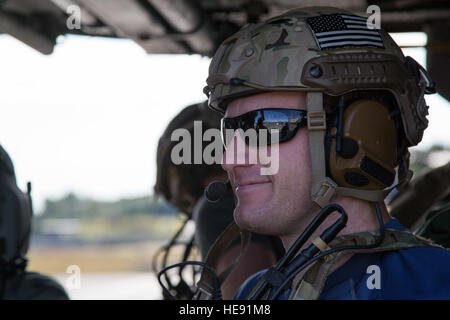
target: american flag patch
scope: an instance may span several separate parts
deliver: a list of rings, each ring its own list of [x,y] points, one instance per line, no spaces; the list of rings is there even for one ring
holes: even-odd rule
[[[313,33],[317,43],[320,49],[325,49],[345,47],[363,47],[370,46],[384,48],[383,42],[378,29],[369,29],[368,27],[367,18],[352,15],[340,14],[332,14],[307,18],[306,22],[310,27]]]

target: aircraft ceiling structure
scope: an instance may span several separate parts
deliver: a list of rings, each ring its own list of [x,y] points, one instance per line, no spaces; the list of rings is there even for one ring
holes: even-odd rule
[[[9,34],[44,54],[52,54],[58,36],[70,34],[131,39],[139,45],[149,54],[199,54],[205,56],[211,56],[221,42],[231,34],[247,23],[257,22],[299,6],[326,5],[338,5],[359,14],[366,14],[369,5],[378,5],[381,11],[381,26],[389,32],[426,32],[428,37],[427,50],[427,67],[437,84],[438,91],[446,98],[450,99],[450,44],[450,1],[420,0],[340,0],[339,2],[326,0],[136,0],[0,0],[0,33]]]

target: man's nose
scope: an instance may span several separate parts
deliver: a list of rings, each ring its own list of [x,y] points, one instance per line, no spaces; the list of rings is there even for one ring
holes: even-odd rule
[[[231,138],[229,137],[225,140],[229,141],[224,152],[222,162],[222,168],[228,172],[232,171],[234,167],[239,166],[248,166],[252,164],[250,160],[249,153],[249,147],[245,143],[239,132],[236,130]]]

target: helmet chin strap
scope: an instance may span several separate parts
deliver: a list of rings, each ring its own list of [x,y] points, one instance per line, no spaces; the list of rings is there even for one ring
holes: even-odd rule
[[[323,208],[329,204],[335,199],[342,196],[349,196],[364,200],[375,202],[382,201],[391,191],[396,185],[390,187],[382,190],[362,190],[344,187],[340,187],[330,178],[326,176],[324,141],[326,130],[326,115],[323,106],[323,92],[307,92],[307,124],[309,133],[310,151],[312,170],[312,185],[311,194],[313,202]]]

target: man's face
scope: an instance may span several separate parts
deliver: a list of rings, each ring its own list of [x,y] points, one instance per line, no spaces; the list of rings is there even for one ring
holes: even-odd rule
[[[227,171],[231,183],[238,200],[234,215],[236,222],[241,228],[260,233],[280,235],[298,234],[298,228],[309,222],[312,213],[311,188],[311,169],[309,145],[309,137],[306,127],[301,127],[292,139],[279,145],[279,168],[277,173],[272,175],[261,175],[261,163],[252,164],[247,161],[243,164],[235,160],[238,154],[244,152],[248,154],[250,148],[256,148],[248,145],[234,152],[235,161],[222,164],[223,168]],[[233,100],[227,107],[225,117],[235,117],[256,109],[283,108],[306,110],[306,94],[297,92],[270,92]],[[235,149],[234,145],[240,137],[237,133],[227,148],[227,153]]]

